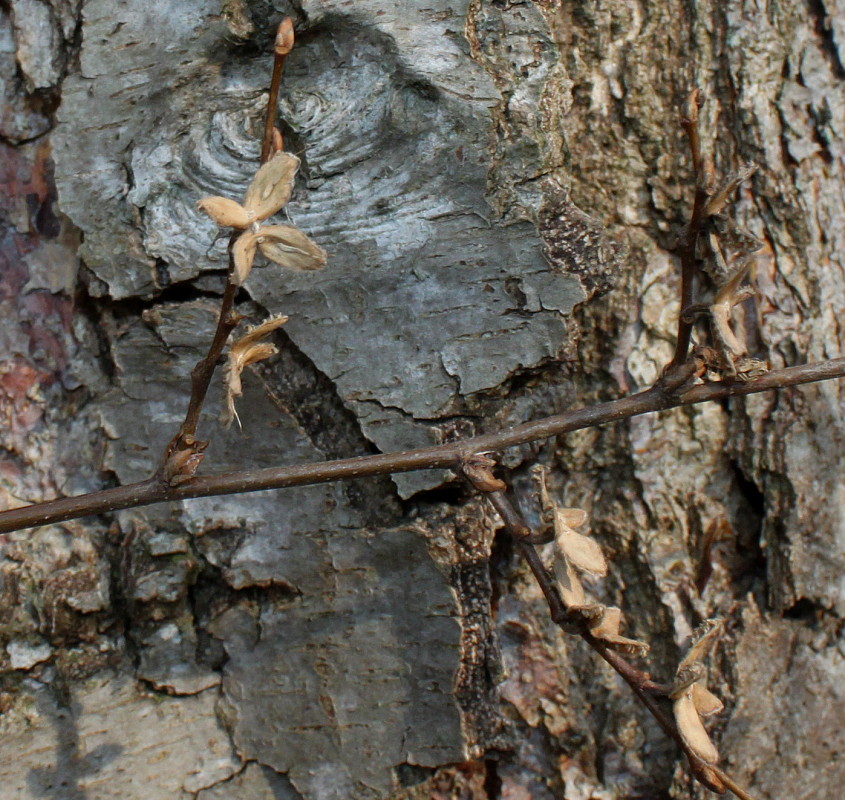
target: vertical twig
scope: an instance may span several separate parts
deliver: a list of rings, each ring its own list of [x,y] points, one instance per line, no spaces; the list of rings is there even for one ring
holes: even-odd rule
[[[197,470],[207,443],[197,440],[196,432],[211,380],[218,364],[229,336],[241,319],[234,311],[234,301],[238,289],[233,280],[234,266],[233,247],[241,231],[234,231],[230,237],[227,248],[228,256],[228,272],[215,332],[205,357],[198,362],[191,371],[191,393],[185,417],[178,432],[167,445],[156,477],[167,485],[175,485],[192,477]],[[286,16],[278,26],[274,47],[274,61],[267,107],[265,114],[260,160],[262,164],[268,161],[274,150],[274,141],[279,137],[274,125],[278,104],[278,94],[284,62],[294,43],[294,32],[292,19]]]
[[[704,216],[704,212],[708,196],[708,180],[712,177],[704,162],[701,152],[699,128],[699,110],[701,103],[699,89],[694,89],[687,98],[685,113],[680,122],[687,136],[692,159],[696,186],[693,208],[690,220],[679,240],[678,246],[681,265],[681,292],[676,349],[667,370],[680,367],[687,359],[693,324],[684,314],[693,302],[694,281],[696,265],[696,247]]]
[[[274,60],[262,141],[262,146],[260,156],[261,163],[265,163],[270,157],[272,153],[279,88],[283,69],[286,58],[292,49],[294,41],[293,20],[289,17],[285,17],[278,27],[274,45]]]

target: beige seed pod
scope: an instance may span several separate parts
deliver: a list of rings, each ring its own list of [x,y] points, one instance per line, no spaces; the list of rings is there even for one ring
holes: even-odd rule
[[[563,524],[571,528],[577,528],[583,525],[587,521],[588,517],[586,510],[575,508],[559,508],[555,510]]]
[[[673,710],[679,732],[684,742],[693,753],[708,764],[716,764],[719,759],[718,752],[705,729],[693,699],[692,686],[688,691],[674,701]]]
[[[699,682],[692,685],[691,690],[693,702],[699,715],[706,717],[721,712],[724,708],[724,703],[716,696],[706,688],[703,683]]]
[[[575,606],[580,607],[586,605],[586,595],[582,584],[577,574],[567,559],[556,552],[554,563],[554,571],[557,587],[564,605],[568,608]]]
[[[253,213],[255,220],[264,220],[276,213],[288,202],[292,191],[294,179],[300,164],[299,158],[288,152],[277,152],[257,172],[245,194],[244,205],[247,211]]]
[[[209,196],[198,201],[196,208],[205,213],[219,226],[240,229],[245,229],[255,220],[254,212],[251,216],[249,211],[235,201],[220,196]]]
[[[297,270],[313,270],[321,268],[325,265],[327,258],[327,253],[299,230],[290,226],[280,225],[261,227],[258,246],[263,256],[275,263],[285,267]]]

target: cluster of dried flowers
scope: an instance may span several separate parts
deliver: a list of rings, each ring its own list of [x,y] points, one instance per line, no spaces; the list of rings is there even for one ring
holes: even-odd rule
[[[583,527],[588,518],[587,512],[578,508],[566,508],[558,505],[551,499],[546,483],[547,468],[537,465],[532,469],[542,510],[546,518],[550,518],[553,531],[554,551],[553,572],[561,599],[568,612],[583,618],[592,636],[603,641],[612,649],[632,655],[645,655],[650,648],[646,643],[625,637],[620,634],[623,619],[621,609],[589,601],[580,576],[582,572],[597,577],[605,577],[608,571],[608,564],[602,549],[595,540],[574,529]]]
[[[295,155],[281,150],[281,138],[276,131],[275,153],[257,172],[245,193],[243,203],[219,196],[204,197],[196,207],[207,214],[220,226],[229,227],[241,232],[231,245],[232,267],[230,279],[235,286],[242,286],[251,271],[258,251],[268,260],[281,266],[299,271],[319,269],[326,264],[327,253],[294,226],[259,224],[280,211],[289,202],[300,161]],[[262,340],[287,321],[287,316],[277,315],[256,326],[247,329],[246,333],[230,346],[225,374],[226,404],[223,420],[226,425],[236,418],[235,399],[242,395],[241,374],[245,367],[274,355],[278,351],[274,345]]]
[[[673,701],[673,709],[678,729],[684,742],[693,753],[708,764],[716,764],[719,759],[718,753],[702,723],[702,717],[709,717],[722,711],[724,706],[723,702],[706,688],[707,670],[703,662],[714,643],[721,630],[721,620],[705,620],[693,634],[691,646],[677,668],[675,680],[670,697]]]
[[[608,562],[599,544],[592,538],[574,529],[583,527],[589,517],[583,509],[562,507],[552,500],[546,484],[547,467],[537,465],[532,469],[541,508],[553,531],[553,572],[558,593],[568,613],[580,618],[585,624],[590,635],[612,649],[628,655],[645,656],[650,649],[647,643],[622,636],[620,632],[623,618],[621,609],[589,600],[581,578],[582,574],[598,577],[607,576]],[[716,640],[721,628],[721,621],[707,619],[693,635],[691,646],[677,669],[674,682],[669,693],[678,730],[683,741],[692,753],[707,764],[715,765],[720,757],[701,720],[719,712],[725,707],[706,687],[707,669],[703,662]]]
[[[232,279],[236,286],[242,286],[252,268],[257,250],[270,261],[282,266],[298,270],[315,270],[326,264],[326,252],[296,228],[286,225],[273,225],[263,226],[259,224],[278,212],[290,199],[296,174],[300,164],[299,157],[280,150],[258,170],[245,194],[243,203],[217,196],[202,198],[196,207],[210,216],[218,225],[242,231],[233,245],[234,270]]]

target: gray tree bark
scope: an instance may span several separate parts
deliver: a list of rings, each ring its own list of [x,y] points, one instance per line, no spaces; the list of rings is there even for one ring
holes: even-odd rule
[[[702,88],[705,143],[723,171],[745,160],[761,166],[737,204],[739,220],[767,245],[756,263],[757,299],[742,321],[750,341],[775,367],[842,355],[845,290],[844,138],[845,6],[838,0],[700,2],[387,0],[269,1],[12,0],[0,5],[0,144],[3,154],[0,254],[0,502],[6,507],[146,478],[185,412],[191,368],[210,339],[225,266],[225,242],[194,206],[207,193],[239,198],[256,167],[273,29],[284,13],[295,17],[299,41],[286,66],[279,114],[287,143],[304,163],[287,215],[331,254],[324,272],[296,274],[269,266],[253,271],[237,304],[254,322],[280,312],[291,317],[275,339],[281,353],[246,376],[238,427],[222,429],[219,381],[202,420],[206,471],[297,463],[444,442],[647,387],[671,357],[678,309],[678,266],[669,251],[689,212],[694,187],[677,116],[689,87]],[[707,793],[691,784],[678,753],[611,671],[551,624],[539,592],[498,531],[497,517],[448,474],[432,472],[139,509],[0,536],[1,785],[7,798],[261,800],[272,798],[697,798]],[[557,500],[590,511],[592,532],[611,558],[611,572],[593,594],[626,612],[629,634],[650,642],[653,676],[669,680],[693,626],[706,617],[725,617],[727,631],[712,662],[710,685],[728,705],[713,729],[728,770],[760,797],[839,798],[843,781],[845,538],[842,386],[832,382],[649,416],[505,453],[505,468],[528,513],[535,514],[528,469],[546,463]]]

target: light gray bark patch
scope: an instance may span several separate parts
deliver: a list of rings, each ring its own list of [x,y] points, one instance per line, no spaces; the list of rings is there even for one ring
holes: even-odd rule
[[[49,88],[56,85],[61,77],[65,56],[61,26],[49,3],[42,0],[11,0],[11,7],[13,18],[17,61],[25,77],[28,90]]]
[[[187,117],[201,117],[209,97],[219,98],[220,89],[206,52],[223,43],[226,27],[219,16],[220,4],[211,0],[186,5],[171,1],[138,6],[128,0],[92,0],[83,7],[83,41],[80,72],[65,80],[54,149],[57,166],[56,177],[62,208],[86,235],[80,254],[115,298],[153,292],[153,260],[143,247],[138,206],[125,203],[136,179],[132,167],[133,144],[149,147],[151,139],[163,140],[182,135]],[[195,86],[204,80],[207,92],[179,91],[179,87]],[[153,161],[151,169],[162,168]]]
[[[783,796],[783,787],[793,781],[807,797],[836,797],[842,777],[841,753],[845,744],[845,730],[841,722],[845,715],[845,702],[841,689],[845,674],[845,658],[836,632],[836,619],[831,619],[834,634],[826,636],[821,630],[812,631],[793,621],[763,615],[753,603],[742,614],[742,636],[738,642],[729,668],[735,677],[734,690],[736,705],[721,740],[721,752],[725,753],[729,765],[754,778],[748,789],[756,796],[776,798]]]
[[[332,566],[321,595],[304,595],[298,603],[281,608],[265,607],[258,620],[260,638],[251,638],[252,623],[248,620],[246,633],[240,634],[234,617],[220,626],[229,657],[223,678],[229,720],[238,751],[287,774],[302,796],[323,800],[380,796],[391,788],[392,767],[405,762],[428,766],[465,759],[460,714],[451,689],[461,636],[456,598],[427,553],[423,536],[410,530],[395,530],[372,534],[362,530],[336,535],[325,542]]]
[[[434,425],[414,425],[461,413],[462,395],[492,390],[514,373],[555,358],[568,339],[562,318],[587,297],[578,278],[544,261],[542,240],[532,222],[500,219],[486,201],[493,109],[502,100],[488,75],[472,60],[462,27],[468,4],[457,0],[404,3],[401,15],[387,0],[372,0],[352,6],[339,2],[304,6],[309,21],[286,65],[280,109],[289,145],[304,160],[297,190],[284,214],[330,252],[329,266],[321,273],[292,274],[275,267],[254,270],[246,289],[269,310],[292,315],[286,333],[336,386],[341,398],[361,418],[364,434],[382,450],[399,437],[412,447],[432,444],[440,435]],[[141,24],[134,15],[106,36],[106,24],[95,3],[87,5],[82,74],[68,81],[57,140],[58,179],[63,208],[86,232],[83,258],[115,298],[157,292],[152,259],[163,259],[173,282],[191,279],[204,269],[225,267],[225,240],[214,241],[217,229],[193,207],[201,195],[220,194],[239,199],[254,172],[268,62],[232,45],[230,31],[208,20],[212,3],[179,13],[172,23],[157,11]],[[519,108],[538,98],[553,60],[547,46],[538,73],[520,89]],[[403,495],[439,484],[442,475],[413,475],[401,479]],[[538,153],[517,150],[498,157],[536,174]],[[72,101],[81,93],[98,94],[97,116],[80,118]],[[515,307],[506,285],[517,279],[536,302],[530,309]],[[397,413],[360,410],[357,404],[370,400]],[[172,66],[167,74],[157,58]]]
[[[24,91],[24,82],[17,72],[18,68],[15,55],[15,42],[11,17],[4,8],[0,13],[0,134],[14,143],[37,137],[49,129],[50,123],[48,117],[33,107],[31,100]]]
[[[205,692],[194,697],[174,699],[138,692],[128,678],[105,674],[73,689],[69,704],[59,705],[49,689],[34,686],[8,717],[6,734],[0,742],[0,775],[4,796],[16,800],[35,797],[61,797],[70,800],[110,800],[119,796],[122,800],[172,800],[186,792],[194,793],[234,774],[240,766],[227,736],[214,717],[215,692]]]

